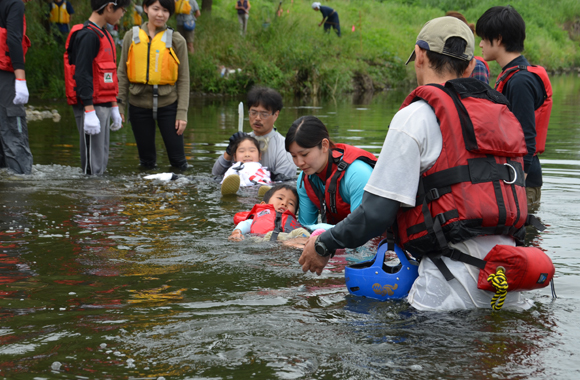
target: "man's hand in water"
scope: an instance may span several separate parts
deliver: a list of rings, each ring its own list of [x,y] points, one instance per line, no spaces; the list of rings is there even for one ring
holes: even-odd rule
[[[308,241],[299,259],[299,262],[302,266],[302,270],[305,272],[309,271],[313,273],[316,272],[317,276],[321,274],[323,269],[329,261],[330,257],[323,257],[317,254],[315,250],[314,244],[316,240],[316,237],[311,237]]]

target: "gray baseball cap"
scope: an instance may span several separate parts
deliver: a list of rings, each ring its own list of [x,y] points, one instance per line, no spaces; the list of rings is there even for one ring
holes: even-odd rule
[[[457,18],[448,16],[433,19],[424,24],[416,40],[416,44],[423,49],[470,62],[474,55],[474,49],[475,41],[473,33],[467,24]],[[455,54],[445,49],[445,43],[449,37],[458,37],[464,39],[467,43],[465,50],[462,54]],[[411,61],[415,61],[415,51],[413,50],[406,63],[406,65]]]

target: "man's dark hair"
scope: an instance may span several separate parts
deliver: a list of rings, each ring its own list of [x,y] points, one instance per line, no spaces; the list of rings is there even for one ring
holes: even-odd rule
[[[451,73],[461,78],[469,65],[470,61],[463,60],[446,55],[441,54],[430,51],[427,50],[427,56],[430,62],[430,68],[440,75],[442,74]],[[451,53],[460,56],[464,54],[467,43],[468,42],[459,37],[449,37],[445,44],[445,49]]]
[[[299,196],[295,187],[287,184],[282,183],[274,186],[266,192],[263,198],[264,203],[268,203],[272,196],[278,191],[283,189],[288,190],[292,192],[296,198],[297,202],[296,207],[296,213],[298,212],[299,202]]]
[[[275,90],[271,88],[259,86],[255,86],[248,92],[247,97],[247,103],[248,109],[254,106],[261,106],[273,113],[277,112],[282,110],[283,106],[283,101],[281,95]]]
[[[476,34],[483,39],[488,40],[493,45],[493,40],[497,39],[501,39],[501,43],[507,52],[521,53],[524,49],[524,41],[526,37],[525,28],[525,22],[519,13],[512,6],[497,6],[489,9],[478,19],[476,26]]]
[[[117,10],[120,8],[125,8],[129,6],[131,1],[132,0],[91,0],[91,7],[93,11],[97,11],[98,14],[101,15],[103,14],[105,9],[108,4],[113,4],[113,8],[115,12]]]
[[[142,5],[145,6],[149,7],[155,3],[157,1],[159,1],[160,5],[164,8],[168,10],[170,14],[170,16],[174,14],[175,10],[175,0],[144,0]]]

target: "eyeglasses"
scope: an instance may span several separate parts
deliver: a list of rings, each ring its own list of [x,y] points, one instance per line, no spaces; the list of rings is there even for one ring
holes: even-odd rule
[[[251,117],[255,117],[259,115],[263,119],[270,117],[273,113],[266,112],[264,111],[260,112],[255,110],[251,110],[250,109],[249,114]]]

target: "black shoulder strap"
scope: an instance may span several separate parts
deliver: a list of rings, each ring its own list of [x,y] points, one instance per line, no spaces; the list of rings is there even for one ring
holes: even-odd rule
[[[455,105],[461,125],[462,132],[466,149],[469,151],[476,150],[478,149],[477,141],[475,135],[473,124],[465,107],[459,98],[456,92],[453,88],[445,87],[438,84],[429,84],[427,85],[435,87],[446,93],[453,101]]]
[[[495,86],[497,88],[498,85],[502,82],[511,74],[516,71],[525,70],[527,70],[527,66],[523,65],[519,65],[521,66],[515,66],[506,70],[501,77],[497,79]]]
[[[282,221],[282,215],[280,212],[276,212],[275,222],[275,226],[271,236],[270,239],[270,241],[277,241],[277,238],[279,234],[282,230],[281,219]]]

